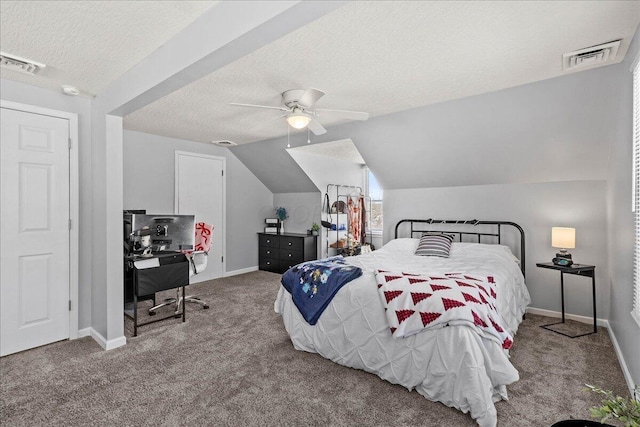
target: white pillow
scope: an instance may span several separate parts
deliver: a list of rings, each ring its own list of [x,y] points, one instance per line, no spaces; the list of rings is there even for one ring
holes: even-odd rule
[[[397,238],[388,242],[379,249],[382,250],[388,250],[396,252],[405,252],[413,254],[417,247],[419,239],[409,238]]]

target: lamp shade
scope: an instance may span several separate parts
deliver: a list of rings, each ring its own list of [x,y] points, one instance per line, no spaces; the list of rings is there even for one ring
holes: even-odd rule
[[[306,127],[309,123],[310,122],[310,118],[308,116],[300,114],[292,114],[294,115],[289,115],[286,120],[293,128],[298,129],[302,129]]]
[[[552,247],[564,249],[570,249],[575,248],[575,228],[561,227],[552,227]]]

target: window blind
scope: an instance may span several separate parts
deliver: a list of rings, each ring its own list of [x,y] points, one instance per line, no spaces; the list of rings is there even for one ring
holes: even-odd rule
[[[635,229],[634,268],[633,310],[631,314],[640,327],[640,62],[637,58],[633,67],[633,195],[632,193]]]

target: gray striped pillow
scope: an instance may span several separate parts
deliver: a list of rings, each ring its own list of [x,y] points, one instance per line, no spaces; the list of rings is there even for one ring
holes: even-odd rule
[[[426,234],[421,237],[414,255],[425,256],[449,257],[449,254],[454,237],[453,235],[445,234]]]

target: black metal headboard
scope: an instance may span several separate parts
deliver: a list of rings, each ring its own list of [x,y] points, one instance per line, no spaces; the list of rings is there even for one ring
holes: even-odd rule
[[[395,228],[395,238],[398,238],[399,227],[404,223],[410,224],[410,237],[414,237],[415,233],[421,235],[426,234],[440,234],[442,233],[451,234],[458,237],[458,241],[463,241],[463,236],[476,236],[478,243],[487,243],[500,244],[502,236],[502,226],[511,226],[517,229],[520,235],[520,267],[524,277],[525,273],[525,233],[521,226],[513,222],[503,221],[489,221],[467,220],[440,220],[428,218],[430,219],[404,219],[398,222]],[[431,228],[441,224],[465,226],[466,231],[442,230],[435,230]],[[470,226],[481,226],[493,226],[493,232],[468,231]],[[492,238],[492,242],[481,241],[484,236],[485,239]],[[428,229],[425,229],[423,224],[428,224]]]

